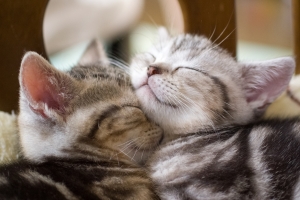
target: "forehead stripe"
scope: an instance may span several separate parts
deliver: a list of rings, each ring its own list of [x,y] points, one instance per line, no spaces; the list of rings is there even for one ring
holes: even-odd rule
[[[213,76],[210,76],[210,77],[214,82],[217,86],[218,84],[222,97],[222,102],[223,102],[221,114],[217,115],[215,120],[217,121],[221,120],[225,117],[231,116],[230,115],[231,111],[230,104],[230,100],[228,94],[227,88],[225,84],[217,77]]]
[[[109,117],[121,109],[121,107],[114,105],[112,105],[110,106],[104,110],[97,120],[95,124],[91,130],[88,136],[90,138],[94,138],[94,137],[97,132],[97,131],[103,120]]]

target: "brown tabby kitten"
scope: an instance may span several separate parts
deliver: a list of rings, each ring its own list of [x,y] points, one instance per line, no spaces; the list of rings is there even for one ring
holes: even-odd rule
[[[138,200],[145,199],[158,199],[153,190],[152,183],[145,172],[140,166],[160,142],[162,135],[161,129],[147,119],[141,110],[137,99],[131,89],[128,77],[123,71],[104,62],[100,62],[72,68],[69,72],[65,73],[56,69],[40,56],[33,52],[27,52],[22,61],[19,78],[20,84],[20,110],[19,121],[21,144],[25,160],[17,163],[0,167],[0,199],[99,199],[134,199]],[[95,56],[90,56],[97,45],[93,43],[82,60],[86,63]]]
[[[221,48],[204,37],[186,34],[175,37],[168,36],[166,32],[162,30],[163,36],[159,44],[147,53],[138,55],[133,61],[131,68],[131,79],[143,109],[147,115],[164,129],[165,137],[165,143],[152,157],[149,162],[151,176],[157,186],[159,195],[163,199],[175,200],[180,199],[213,199],[217,200],[252,199],[300,199],[300,123],[299,119],[275,120],[270,120],[254,123],[262,114],[270,103],[280,95],[286,88],[293,74],[295,64],[293,58],[280,58],[262,62],[239,63]]]

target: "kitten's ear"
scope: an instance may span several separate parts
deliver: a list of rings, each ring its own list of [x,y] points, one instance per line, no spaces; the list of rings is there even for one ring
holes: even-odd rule
[[[261,62],[244,63],[243,68],[244,88],[247,100],[249,104],[255,111],[257,115],[261,115],[265,110],[268,106],[272,102],[285,91],[293,75],[295,67],[295,62],[293,58],[287,57],[282,57],[284,58],[279,58]]]
[[[19,77],[19,81],[21,90],[20,94],[22,98],[26,98],[28,102],[31,109],[36,113],[44,117],[50,117],[48,113],[54,112],[60,115],[65,115],[67,111],[66,109],[71,99],[75,98],[75,88],[76,82],[69,76],[59,71],[49,64],[49,62],[35,52],[29,52],[24,55],[21,66]]]
[[[158,34],[160,42],[161,41],[165,41],[170,39],[171,37],[168,31],[165,27],[159,27],[158,30]]]
[[[79,61],[79,65],[80,64],[84,65],[93,63],[101,61],[102,62],[108,62],[108,59],[106,55],[105,51],[101,43],[96,39],[94,39],[88,46],[85,51],[81,57]]]

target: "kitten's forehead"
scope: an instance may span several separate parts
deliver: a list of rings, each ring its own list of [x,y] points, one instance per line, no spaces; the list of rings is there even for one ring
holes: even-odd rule
[[[187,51],[189,51],[188,52],[192,50],[201,51],[210,47],[211,47],[212,43],[206,38],[201,36],[195,36],[188,34],[184,35],[180,35],[176,37],[174,37],[163,43],[157,47],[158,51],[160,51],[160,53],[164,53],[166,54],[173,55],[179,52],[181,53]]]
[[[187,34],[183,34],[172,38],[157,45],[155,49],[151,52],[155,58],[155,63],[164,63],[164,65],[159,65],[173,70],[179,67],[186,67],[199,68],[200,70],[209,71],[213,70],[224,71],[239,70],[236,61],[224,50],[217,45],[213,44],[209,39],[203,36],[199,36]]]
[[[117,67],[106,64],[106,63],[99,62],[91,65],[73,67],[68,73],[73,77],[78,80],[90,79],[105,80],[114,80],[118,82],[118,84],[130,84],[130,79],[128,75],[121,69]]]
[[[176,37],[170,38],[169,40],[159,43],[156,47],[152,52],[156,59],[155,62],[160,63],[166,63],[170,66],[174,67],[183,66],[187,66],[199,64],[199,60],[203,56],[201,56],[204,52],[213,51],[217,51],[220,49],[214,47],[212,43],[205,37],[200,36],[196,36],[188,34],[183,34],[185,35],[180,35]],[[175,64],[178,66],[173,66]]]
[[[84,84],[84,88],[82,88],[81,93],[73,102],[73,107],[79,108],[82,107],[86,107],[93,104],[98,102],[102,102],[105,103],[110,102],[117,105],[120,104],[124,104],[128,103],[133,105],[138,106],[138,101],[129,85],[118,85],[116,81],[112,80],[101,80],[103,81],[89,80],[91,81],[86,80]]]
[[[116,67],[108,65],[106,66],[101,63],[97,63],[90,66],[82,66],[74,67],[69,73],[72,77],[76,78],[79,83],[81,87],[80,91],[80,95],[72,102],[74,108],[85,107],[98,102],[104,102],[102,103],[111,102],[115,104],[123,103],[127,100],[133,104],[137,104],[137,99],[134,94],[131,88],[131,84],[129,78],[129,76],[120,69]]]

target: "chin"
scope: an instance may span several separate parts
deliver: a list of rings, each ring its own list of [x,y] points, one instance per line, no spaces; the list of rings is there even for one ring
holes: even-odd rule
[[[150,85],[145,84],[141,86],[136,90],[137,94],[142,95],[144,95],[140,97],[145,97],[145,96],[147,97],[152,96],[154,95],[152,91],[149,86]]]
[[[138,71],[131,68],[130,74],[132,86],[137,90],[141,88],[142,87],[147,84],[148,80],[146,68],[145,69],[144,71]]]
[[[155,94],[153,92],[148,85],[144,85],[142,86],[136,90],[136,94],[145,111],[151,112],[155,112],[158,107],[160,107],[159,103],[157,102]],[[154,107],[153,108],[153,109],[150,108]]]

